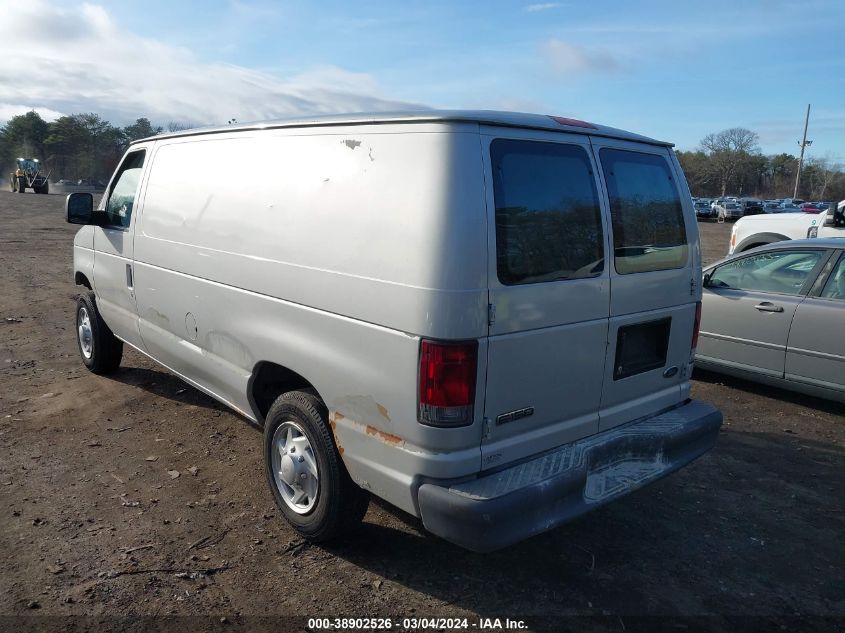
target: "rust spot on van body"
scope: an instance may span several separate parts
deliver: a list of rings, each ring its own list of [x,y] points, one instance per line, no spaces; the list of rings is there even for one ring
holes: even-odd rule
[[[403,439],[396,435],[381,431],[370,425],[367,425],[365,430],[367,434],[381,440],[387,444],[396,445],[403,443]]]
[[[329,416],[329,423],[331,428],[331,432],[338,450],[339,454],[342,456],[344,453],[344,447],[340,444],[337,432],[336,430],[337,422],[345,418],[344,416],[338,412],[332,412]]]
[[[391,420],[388,410],[381,404],[377,404],[377,407],[382,417],[384,417],[389,423]]]

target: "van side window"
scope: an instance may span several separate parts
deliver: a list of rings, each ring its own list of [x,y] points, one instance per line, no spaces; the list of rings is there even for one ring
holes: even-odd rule
[[[105,211],[106,215],[106,225],[124,228],[129,227],[133,208],[144,161],[145,151],[138,151],[128,155],[121,166],[109,196]]]
[[[681,268],[688,262],[688,249],[684,219],[677,187],[666,160],[659,155],[607,148],[600,150],[600,158],[608,191],[612,221],[615,269],[620,274],[624,274]]]
[[[595,178],[587,152],[577,145],[504,139],[496,139],[491,144],[491,160],[493,169],[496,216],[497,268],[499,281],[504,285],[525,284],[599,276],[604,268],[602,223]]]

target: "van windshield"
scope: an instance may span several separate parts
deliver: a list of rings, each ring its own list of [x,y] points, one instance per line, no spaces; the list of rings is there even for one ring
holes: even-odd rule
[[[688,262],[688,249],[684,219],[679,194],[667,161],[660,155],[605,148],[599,153],[607,185],[612,219],[615,269],[620,274],[624,274],[681,268]],[[735,203],[728,203],[727,208],[736,207]]]
[[[491,144],[496,214],[497,268],[499,281],[506,285],[534,283],[599,276],[604,269],[602,223],[595,178],[587,152],[581,146],[547,142],[496,139]]]

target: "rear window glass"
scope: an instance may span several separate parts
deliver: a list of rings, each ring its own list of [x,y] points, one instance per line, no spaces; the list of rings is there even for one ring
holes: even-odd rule
[[[586,151],[579,146],[544,142],[498,139],[491,142],[491,158],[493,167],[496,214],[497,267],[499,281],[506,285],[535,283],[598,276],[603,270],[603,236],[599,203],[594,174]]]
[[[688,260],[688,248],[681,204],[677,188],[666,160],[657,155],[606,148],[599,153],[608,190],[612,220],[615,268],[618,273],[625,274],[679,268],[684,267]]]

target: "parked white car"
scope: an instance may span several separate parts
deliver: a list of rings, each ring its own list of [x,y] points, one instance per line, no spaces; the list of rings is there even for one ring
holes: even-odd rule
[[[496,549],[553,527],[684,466],[714,446],[722,418],[716,408],[689,398],[701,294],[701,261],[696,219],[682,171],[669,144],[571,119],[507,113],[426,111],[275,122],[180,132],[132,143],[95,212],[90,194],[69,195],[67,221],[83,224],[74,241],[74,278],[88,289],[78,302],[76,328],[82,362],[97,374],[116,370],[126,343],[264,428],[265,475],[280,512],[304,538],[326,541],[362,520],[371,492],[421,519],[430,532],[476,551]]]
[[[732,228],[728,254],[739,253],[763,245],[785,240],[803,239],[810,238],[845,237],[845,227],[836,224],[836,218],[833,209],[819,214],[791,213],[765,214],[745,217],[738,221]]]

